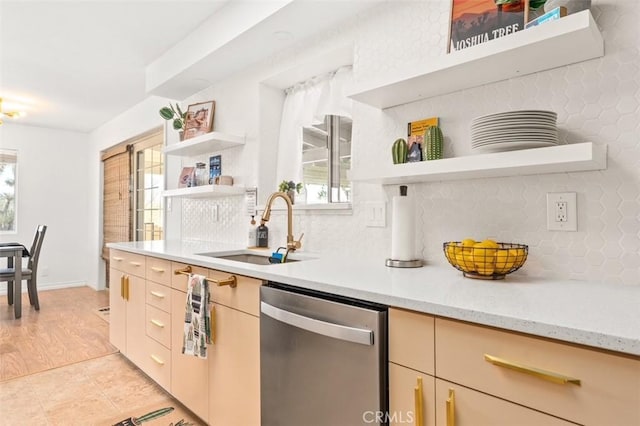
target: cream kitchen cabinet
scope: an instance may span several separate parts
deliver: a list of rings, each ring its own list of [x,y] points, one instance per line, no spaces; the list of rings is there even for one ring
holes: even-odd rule
[[[187,276],[182,274],[172,274],[171,281],[171,311],[172,317],[171,356],[172,360],[171,371],[171,394],[202,419],[208,419],[209,413],[209,360],[182,354],[187,284]],[[191,267],[192,273],[207,276],[208,272],[205,268]],[[173,262],[171,266],[172,271],[184,270],[187,265]],[[211,356],[212,347],[210,345],[208,355]]]
[[[214,305],[212,327],[215,340],[209,355],[209,424],[213,426],[239,426],[260,424],[260,381],[259,296],[260,280],[216,271],[209,271],[211,297]],[[230,280],[236,284],[227,284]]]
[[[145,257],[140,255],[111,249],[110,260],[110,342],[134,363],[139,364],[143,361],[144,351],[141,344],[145,339]]]

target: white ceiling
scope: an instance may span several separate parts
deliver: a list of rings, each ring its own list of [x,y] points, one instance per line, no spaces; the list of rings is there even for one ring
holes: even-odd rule
[[[55,1],[0,0],[0,96],[5,98],[5,110],[18,102],[29,114],[19,120],[24,124],[89,132],[141,101],[145,98],[145,67],[192,32],[197,26],[224,4],[227,0],[175,1],[125,1],[121,0],[101,1],[87,0]]]

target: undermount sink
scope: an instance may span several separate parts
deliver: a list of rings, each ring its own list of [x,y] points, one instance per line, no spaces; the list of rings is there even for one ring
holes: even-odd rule
[[[215,252],[211,253],[197,253],[197,255],[205,256],[220,259],[235,261],[245,263],[261,265],[266,265],[277,264],[279,263],[270,263],[268,255],[262,255],[251,253],[232,253],[234,254],[226,253]],[[295,259],[288,257],[285,263],[297,262],[302,259]]]

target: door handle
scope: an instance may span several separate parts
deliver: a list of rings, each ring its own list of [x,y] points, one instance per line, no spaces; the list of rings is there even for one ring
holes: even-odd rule
[[[150,293],[151,295],[161,299],[162,299],[166,296],[162,293],[154,291],[150,291]]]
[[[374,334],[372,330],[363,329],[340,325],[307,317],[284,310],[261,301],[261,312],[266,315],[278,321],[318,334],[337,339],[369,346],[373,345],[374,339]]]
[[[510,369],[542,379],[548,381],[559,384],[573,384],[581,387],[581,380],[576,378],[526,365],[496,357],[488,354],[484,354],[485,361],[497,366]]]
[[[164,273],[166,271],[162,268],[156,267],[151,267],[150,269],[154,272],[160,273]]]
[[[164,324],[160,321],[153,319],[149,321],[154,325],[160,328],[164,328]]]
[[[448,398],[446,401],[446,426],[455,426],[455,390],[450,388],[448,394]]]
[[[414,394],[415,426],[424,426],[423,398],[423,382],[422,377],[417,377],[417,384],[414,390]]]

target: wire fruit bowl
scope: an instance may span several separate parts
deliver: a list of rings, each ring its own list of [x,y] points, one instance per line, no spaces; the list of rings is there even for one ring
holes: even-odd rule
[[[528,253],[528,246],[523,244],[507,243],[493,243],[493,246],[489,247],[482,243],[477,243],[473,245],[465,245],[461,242],[444,242],[443,247],[445,256],[451,265],[462,272],[465,277],[478,279],[493,280],[504,279],[506,275],[511,273],[521,268],[527,259]]]

